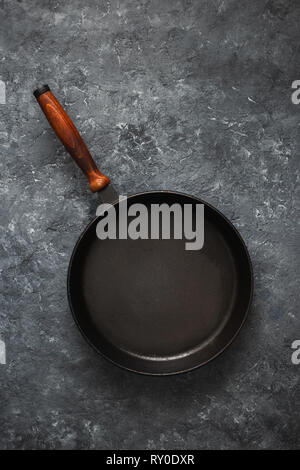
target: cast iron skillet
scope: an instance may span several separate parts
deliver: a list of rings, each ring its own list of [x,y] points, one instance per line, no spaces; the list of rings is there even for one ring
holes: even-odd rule
[[[126,369],[144,374],[165,375],[188,371],[206,363],[220,354],[234,339],[244,322],[251,303],[253,290],[253,278],[251,262],[247,249],[240,235],[228,219],[212,206],[195,197],[172,191],[152,191],[133,195],[128,198],[128,206],[135,203],[143,203],[150,209],[152,204],[192,204],[203,203],[205,215],[205,239],[203,249],[196,251],[186,251],[185,240],[152,240],[99,240],[96,233],[97,218],[88,225],[79,238],[71,257],[68,274],[68,298],[75,321],[84,337],[95,349],[112,362]],[[118,212],[120,202],[108,179],[99,171],[74,125],[54,96],[47,85],[33,92],[49,122],[67,150],[89,179],[92,192],[99,191],[103,201],[112,203]]]

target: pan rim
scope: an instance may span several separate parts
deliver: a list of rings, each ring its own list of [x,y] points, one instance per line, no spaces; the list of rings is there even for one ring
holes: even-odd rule
[[[99,217],[95,217],[91,220],[80,234],[72,251],[69,263],[67,275],[67,293],[69,305],[73,319],[85,341],[101,356],[118,367],[125,370],[142,375],[155,376],[167,376],[176,375],[189,372],[205,365],[217,358],[231,345],[238,335],[245,323],[252,305],[254,290],[254,279],[253,266],[248,249],[240,233],[231,221],[221,212],[211,204],[196,196],[181,192],[172,190],[151,190],[149,191],[144,191],[132,194],[126,195],[127,199],[131,199],[135,197],[151,195],[152,194],[171,194],[176,196],[187,197],[195,201],[208,207],[220,216],[229,226],[233,231],[239,240],[245,254],[249,270],[250,280],[250,286],[248,303],[244,313],[242,321],[230,339],[219,351],[208,359],[194,366],[170,372],[148,372],[137,370],[121,364],[113,360],[96,346],[87,335],[81,325],[72,303],[71,288],[71,273],[73,264],[79,245],[91,227]],[[109,204],[116,205],[119,203],[119,199],[116,199]]]

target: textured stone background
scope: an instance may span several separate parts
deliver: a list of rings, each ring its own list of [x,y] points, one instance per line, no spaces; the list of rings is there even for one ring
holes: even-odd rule
[[[299,238],[296,231],[299,214],[299,107],[291,103],[291,81],[300,79],[299,40],[300,4],[298,0],[239,0],[61,1],[1,0],[0,5],[1,36],[0,77],[6,85],[6,104],[0,104],[1,276],[0,337],[7,345],[7,365],[0,365],[0,448],[154,448],[297,448],[300,443],[300,367],[291,363],[291,342],[300,338],[299,317]],[[66,299],[66,275],[69,257],[78,235],[95,213],[98,197],[90,194],[85,180],[57,140],[32,96],[32,91],[44,82],[48,83],[78,126],[103,172],[111,176],[122,195],[149,189],[172,189],[194,194],[215,205],[229,217],[242,233],[252,256],[255,274],[255,299],[249,319],[238,338],[225,354],[205,367],[184,375],[165,378],[144,377],[120,370],[94,353],[84,341],[73,322]]]

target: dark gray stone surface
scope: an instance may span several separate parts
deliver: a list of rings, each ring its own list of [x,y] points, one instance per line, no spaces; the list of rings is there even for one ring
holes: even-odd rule
[[[296,0],[132,1],[27,1],[1,0],[0,5],[1,36],[0,77],[6,85],[6,104],[0,104],[1,278],[0,338],[6,342],[7,363],[0,365],[0,448],[80,448],[120,449],[251,448],[298,448],[300,441],[299,409],[300,405],[299,367],[291,363],[292,341],[300,339],[299,316],[299,236],[296,230],[299,217],[299,107],[291,103],[291,81],[300,79],[299,42],[300,3]],[[222,356],[205,367],[184,375],[165,378],[139,376],[119,369],[95,354],[83,340],[72,320],[66,299],[66,276],[69,258],[78,235],[95,213],[98,197],[89,193],[86,181],[57,140],[32,96],[32,91],[44,82],[48,83],[78,126],[103,172],[111,177],[122,195],[149,189],[172,189],[194,194],[215,205],[231,219],[243,235],[252,256],[255,275],[255,296],[251,314],[239,337]]]

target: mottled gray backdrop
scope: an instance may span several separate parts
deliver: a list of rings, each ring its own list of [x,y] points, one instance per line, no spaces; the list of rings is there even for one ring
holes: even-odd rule
[[[299,315],[299,239],[296,228],[299,217],[299,162],[300,107],[291,102],[292,82],[300,78],[299,41],[300,2],[296,0],[121,0],[31,1],[1,0],[0,77],[2,81],[0,110],[1,272],[0,337],[6,344],[7,362],[0,365],[0,448],[186,449],[191,448],[297,448],[300,443],[300,367],[291,363],[292,342],[300,338]],[[139,376],[119,369],[100,357],[85,343],[73,322],[66,299],[66,276],[69,258],[78,235],[95,213],[98,199],[89,193],[86,181],[56,138],[32,95],[32,90],[47,82],[78,126],[103,172],[111,177],[121,195],[151,189],[172,189],[194,194],[215,205],[230,218],[243,235],[253,260],[255,276],[255,298],[248,321],[234,344],[219,358],[205,367],[184,375],[162,378]]]

